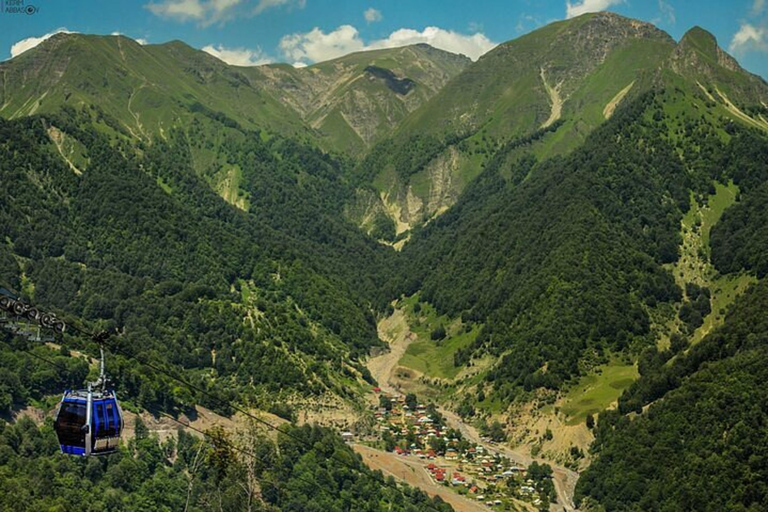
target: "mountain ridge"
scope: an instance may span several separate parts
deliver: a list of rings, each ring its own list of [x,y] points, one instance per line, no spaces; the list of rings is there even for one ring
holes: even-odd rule
[[[627,102],[652,89],[668,87],[672,83],[698,94],[702,88],[710,88],[727,116],[754,126],[763,126],[758,114],[749,114],[748,109],[763,107],[768,101],[768,84],[740,68],[734,59],[717,46],[713,36],[701,29],[690,31],[679,43],[666,33],[650,24],[609,13],[597,13],[555,23],[500,45],[481,57],[405,120],[392,136],[382,158],[375,157],[375,146],[359,172],[370,177],[378,196],[385,198],[376,209],[398,217],[393,221],[411,228],[429,221],[452,204],[471,180],[478,175],[502,146],[517,146],[514,141],[535,138],[538,142],[512,152],[505,158],[507,167],[527,151],[540,160],[555,154],[566,154],[583,142],[588,134],[607,119],[621,102]],[[431,139],[430,146],[437,148],[429,161],[405,175],[401,172],[392,172],[397,166],[389,155],[405,152],[414,139]],[[436,183],[425,169],[441,160],[445,161],[450,151],[452,164],[439,173],[449,178]],[[731,102],[730,96],[742,98],[743,106]],[[538,131],[550,129],[555,122],[563,123],[547,134]],[[356,216],[359,223],[371,215]],[[436,202],[431,199],[436,194],[444,199]],[[451,184],[447,192],[443,189],[446,182]],[[719,84],[722,95],[713,89]],[[705,58],[707,50],[713,57]],[[704,40],[704,55],[700,46]]]
[[[556,23],[500,46],[474,63],[421,45],[361,53],[302,69],[286,66],[234,67],[180,42],[144,47],[118,37],[62,36],[0,66],[2,81],[0,137],[0,255],[2,279],[30,301],[82,319],[87,326],[119,329],[121,342],[225,399],[295,418],[293,407],[322,404],[326,422],[378,436],[376,417],[364,408],[375,382],[363,360],[383,347],[376,324],[396,311],[411,334],[392,374],[401,391],[435,400],[500,439],[509,434],[520,449],[578,470],[601,458],[601,446],[622,454],[637,426],[651,431],[675,419],[669,409],[706,377],[690,364],[718,360],[717,376],[746,361],[762,365],[765,355],[726,353],[718,335],[764,346],[764,324],[753,330],[748,318],[765,310],[768,248],[764,238],[768,173],[768,85],[739,67],[708,32],[695,26],[678,42],[650,24],[603,12]],[[110,370],[134,405],[174,413],[211,398],[174,385],[129,358],[117,356]],[[56,386],[37,388],[24,371],[27,358],[10,346],[1,362],[0,405],[14,407]],[[582,496],[612,509],[611,481],[631,482],[653,466],[621,469],[624,481],[613,475],[610,454],[582,486]],[[643,491],[623,500],[621,510],[652,509],[656,494]],[[700,430],[696,442],[727,441],[721,432]],[[69,335],[68,344],[89,354],[94,345]],[[754,407],[745,418],[764,424],[766,410]],[[737,389],[747,403],[758,378]],[[80,360],[67,378],[75,379],[88,370]],[[723,471],[724,489],[741,480]],[[31,340],[8,341],[31,351]],[[615,412],[593,417],[618,402]]]
[[[280,65],[246,67],[232,66],[201,50],[194,49],[180,41],[142,45],[124,36],[95,36],[59,33],[14,59],[0,63],[3,83],[0,114],[9,118],[41,112],[51,112],[65,104],[96,105],[119,122],[130,135],[139,138],[159,135],[190,120],[190,107],[198,102],[214,112],[219,112],[249,128],[261,128],[292,136],[303,136],[315,140],[327,149],[359,153],[438,89],[469,62],[467,58],[422,45],[353,54],[303,69]],[[376,81],[366,86],[364,67],[380,62],[387,69],[412,82],[415,90],[403,95]],[[348,119],[359,111],[366,111],[356,121]],[[136,117],[137,110],[145,110],[143,119]],[[156,114],[151,116],[147,109],[155,109]],[[335,130],[343,132],[343,137],[336,136]]]

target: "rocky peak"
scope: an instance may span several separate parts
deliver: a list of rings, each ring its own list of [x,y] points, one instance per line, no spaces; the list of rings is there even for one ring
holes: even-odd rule
[[[670,64],[673,70],[681,74],[692,73],[709,76],[714,72],[713,67],[721,67],[734,72],[739,72],[743,71],[735,59],[720,48],[714,35],[698,26],[693,26],[683,37],[677,45],[670,58]]]

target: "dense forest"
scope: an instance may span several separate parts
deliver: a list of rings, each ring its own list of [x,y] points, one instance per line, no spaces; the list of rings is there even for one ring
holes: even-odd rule
[[[159,142],[139,152],[87,127],[88,113],[69,110],[56,117],[0,121],[0,168],[5,185],[0,192],[0,235],[14,243],[2,246],[3,285],[39,305],[103,328],[124,331],[119,343],[131,353],[141,353],[161,364],[185,369],[200,384],[252,399],[279,392],[321,393],[328,389],[346,396],[350,391],[346,381],[368,376],[359,358],[378,342],[373,311],[383,309],[388,296],[383,281],[390,250],[369,239],[333,212],[342,209],[345,189],[340,163],[316,150],[274,137],[265,143],[257,134],[241,135],[239,145],[221,148],[227,158],[240,162],[252,206],[246,213],[223,202],[191,167],[190,140],[178,132],[169,143]],[[119,356],[111,360],[110,373],[123,384],[128,396],[144,407],[185,407],[204,399],[175,388],[143,370],[133,360]],[[71,172],[57,155],[45,129],[53,125],[84,145],[89,164],[81,176]],[[67,346],[87,347],[87,341],[68,335]],[[161,180],[171,192],[157,186]]]
[[[502,397],[513,398],[518,388],[558,387],[584,370],[580,366],[585,354],[638,348],[650,342],[646,307],[679,300],[681,293],[662,264],[676,260],[679,237],[677,226],[688,203],[688,176],[680,161],[672,156],[674,149],[658,134],[658,126],[645,120],[644,114],[657,100],[650,93],[623,110],[569,157],[552,159],[537,165],[527,180],[505,180],[492,165],[473,183],[454,208],[422,230],[404,252],[412,262],[407,286],[409,291],[422,290],[422,296],[443,311],[466,320],[486,323],[474,345],[457,354],[457,365],[485,352],[497,355],[509,352],[488,376]],[[530,168],[527,158],[517,164]],[[650,141],[642,146],[637,142],[642,138]]]
[[[740,299],[728,315],[724,325],[667,365],[651,366],[622,398],[620,410],[602,413],[597,423],[595,444],[591,448],[598,458],[581,477],[577,489],[577,499],[617,511],[682,511],[765,510],[768,505],[768,444],[765,434],[768,423],[768,395],[765,385],[768,374],[768,324],[765,313],[768,309],[768,286],[764,282],[755,286]]]
[[[765,391],[768,365],[768,282],[761,280],[740,297],[727,313],[724,324],[685,352],[686,343],[673,343],[670,350],[647,349],[639,359],[640,377],[620,398],[618,410],[601,413],[595,430],[596,438],[591,449],[597,459],[580,478],[576,498],[586,506],[593,505],[599,509],[622,511],[731,511],[764,510],[768,505],[768,445],[765,434],[768,421],[768,395]],[[720,221],[713,227],[711,241],[712,260],[717,270],[725,274],[750,271],[763,278],[768,248],[765,244],[765,179],[768,144],[750,131],[736,135],[716,158],[717,169],[740,184],[740,200],[725,212]]]
[[[286,427],[273,442],[255,427],[237,435],[214,429],[205,432],[205,437],[191,434],[181,427],[176,435],[161,441],[138,420],[135,437],[119,453],[109,457],[91,458],[62,457],[51,424],[38,425],[26,418],[12,424],[0,423],[0,511],[74,510],[97,511],[201,511],[215,510],[238,511],[357,511],[448,512],[450,507],[416,489],[397,486],[392,478],[370,470],[331,430],[318,427]]]
[[[711,117],[667,112],[690,100],[683,91],[672,87],[649,91],[625,105],[570,155],[540,162],[517,140],[504,144],[451,210],[421,229],[404,249],[408,266],[403,287],[408,294],[421,290],[421,298],[435,305],[440,312],[485,325],[473,344],[455,353],[456,366],[488,353],[503,358],[486,376],[502,399],[511,400],[522,391],[543,387],[559,389],[603,361],[609,353],[628,352],[638,356],[656,341],[651,331],[651,312],[680,302],[684,296],[666,266],[679,259],[680,221],[690,207],[691,195],[704,203],[715,181],[738,183],[747,199],[728,212],[712,232],[713,261],[719,270],[729,272],[734,265],[758,272],[765,253],[757,247],[763,243],[764,192],[751,190],[764,180],[766,139],[754,131]],[[693,330],[709,312],[710,292],[687,283],[689,301],[682,305],[681,318]],[[541,130],[525,140],[535,140],[547,134]],[[547,130],[557,132],[557,123]]]

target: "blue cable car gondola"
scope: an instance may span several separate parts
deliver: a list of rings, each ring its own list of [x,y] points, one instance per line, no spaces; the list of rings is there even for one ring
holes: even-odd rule
[[[106,377],[104,371],[104,354],[102,349],[101,354],[100,377],[96,382],[88,384],[88,390],[66,390],[57,410],[54,426],[62,453],[85,456],[114,453],[118,448],[123,427],[122,412],[114,392],[106,389]]]

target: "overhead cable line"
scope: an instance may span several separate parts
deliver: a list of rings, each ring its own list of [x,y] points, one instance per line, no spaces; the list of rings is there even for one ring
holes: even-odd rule
[[[266,454],[260,456],[235,444],[211,434],[190,424],[182,422],[168,413],[160,411],[159,414],[169,419],[184,428],[198,433],[211,442],[214,447],[223,441],[227,447],[268,465],[273,461],[266,460]],[[21,351],[62,371],[67,372],[68,368],[48,358],[44,357],[22,348]],[[323,487],[317,482],[306,478],[298,474],[294,474],[291,476],[305,483],[312,485],[320,491],[325,493],[332,498],[337,498],[330,490]],[[281,492],[280,487],[275,479],[260,479],[258,480],[270,483],[277,492]],[[3,342],[12,349],[16,349],[7,342]]]
[[[222,398],[197,385],[139,357],[137,353],[132,354],[114,345],[108,345],[111,351],[135,360],[144,365],[201,394],[246,416],[272,430],[282,434],[302,444],[310,450],[314,449],[313,444],[290,431],[281,428],[253,414],[244,408],[231,401]],[[411,499],[396,483],[392,483],[382,478],[377,478],[373,472],[367,473],[334,453],[327,454],[326,459],[331,459],[384,487],[391,488],[407,500]],[[58,333],[63,334],[68,328],[106,345],[109,338],[104,331],[95,334],[72,323],[61,322],[63,326]],[[424,504],[436,512],[442,512],[429,498]],[[5,309],[4,304],[0,302],[0,308]],[[28,304],[26,308],[33,308]]]

